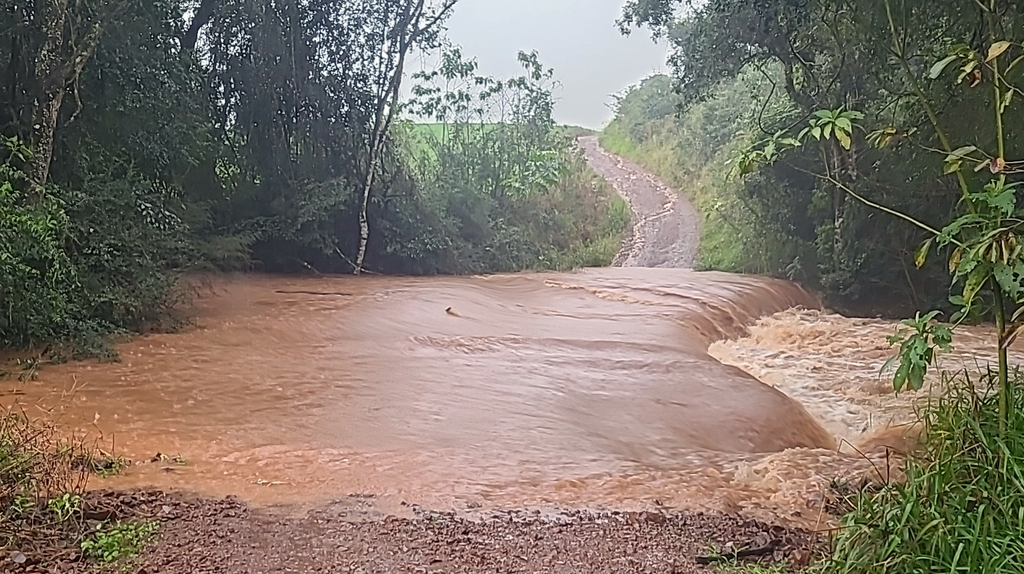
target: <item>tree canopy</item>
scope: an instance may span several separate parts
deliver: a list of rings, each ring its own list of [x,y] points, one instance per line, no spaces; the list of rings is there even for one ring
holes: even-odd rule
[[[437,170],[425,168],[399,119],[405,60],[412,51],[437,49],[456,0],[45,0],[0,0],[0,62],[4,63],[0,108],[0,131],[4,138],[0,187],[0,347],[15,347],[165,324],[184,293],[176,281],[180,273],[200,269],[259,269],[271,271],[326,273],[368,269],[383,272],[445,272],[503,270],[547,265],[552,248],[561,255],[588,233],[566,221],[527,233],[529,249],[468,265],[469,254],[488,249],[508,223],[506,210],[523,212],[522,220],[538,221],[539,197],[578,197],[576,187],[591,185],[580,162],[573,161],[568,140],[552,139],[551,106],[537,109],[535,116],[508,118],[520,125],[485,145],[504,147],[531,128],[547,134],[522,143],[521,164],[532,154],[554,153],[569,168],[532,193],[513,197],[478,221],[489,233],[457,240],[458,230],[448,225],[458,200],[448,195],[476,193],[494,182],[467,180],[461,188],[442,189]],[[598,219],[613,212],[609,194],[590,194],[569,210],[592,210]],[[444,158],[467,157],[476,150],[467,144]],[[496,194],[511,182],[503,173]]]

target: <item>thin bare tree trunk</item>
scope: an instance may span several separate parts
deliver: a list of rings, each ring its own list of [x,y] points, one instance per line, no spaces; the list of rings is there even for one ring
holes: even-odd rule
[[[400,94],[401,79],[404,72],[407,48],[403,48],[402,52],[399,56],[398,63],[391,82],[391,101],[384,120],[374,135],[373,143],[370,150],[369,167],[363,191],[360,213],[360,243],[354,273],[358,275],[362,270],[365,258],[369,236],[368,206],[377,167],[379,163],[384,141],[392,123]]]
[[[33,139],[32,146],[34,154],[29,167],[29,175],[37,185],[46,185],[53,153],[54,139],[65,90],[65,82],[60,78],[62,64],[61,53],[64,40],[64,32],[67,15],[67,0],[47,0],[44,8],[39,15],[46,36],[35,61],[35,73],[40,88],[33,115]]]
[[[383,98],[378,108],[371,140],[368,162],[368,172],[365,179],[360,210],[360,244],[355,263],[354,274],[359,275],[363,269],[370,232],[368,217],[368,206],[376,171],[380,162],[386,138],[392,124],[399,103],[401,84],[408,52],[424,34],[439,24],[454,7],[458,0],[447,0],[428,22],[421,24],[426,5],[426,0],[418,0],[415,6],[408,12],[405,20],[401,25],[400,37],[396,67],[389,81],[388,89],[384,91],[385,96],[390,93],[390,101],[386,106]]]
[[[386,103],[383,97],[378,106],[369,152],[367,172],[361,202],[359,221],[360,225],[360,243],[355,263],[354,274],[359,275],[363,269],[370,232],[368,216],[368,207],[377,168],[379,163],[384,141],[393,119],[400,95],[400,89],[406,57],[409,48],[420,31],[416,29],[426,0],[419,0],[415,8],[408,12],[403,23],[398,48],[398,59],[394,70],[382,95],[389,97],[390,102]]]

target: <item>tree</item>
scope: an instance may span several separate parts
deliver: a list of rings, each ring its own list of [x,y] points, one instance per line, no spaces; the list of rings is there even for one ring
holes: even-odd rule
[[[397,0],[397,5],[386,11],[386,17],[375,21],[371,34],[381,38],[384,51],[383,57],[371,58],[376,64],[372,79],[376,91],[377,103],[369,136],[367,159],[359,213],[360,237],[358,250],[354,265],[354,273],[358,275],[362,271],[370,235],[368,208],[375,178],[379,167],[381,154],[398,108],[402,80],[408,55],[415,48],[426,48],[436,41],[439,26],[454,8],[457,0],[446,0],[436,7],[428,7],[426,0]]]
[[[66,0],[44,0],[41,10],[36,14],[35,25],[41,32],[43,40],[34,61],[36,92],[36,102],[33,117],[32,158],[28,173],[37,185],[46,185],[53,155],[54,135],[57,129],[62,105],[68,84],[76,82],[87,63],[94,53],[106,28],[125,5],[128,0],[113,0],[105,5],[91,9],[78,2],[73,9]],[[83,21],[87,23],[81,26],[77,23]]]

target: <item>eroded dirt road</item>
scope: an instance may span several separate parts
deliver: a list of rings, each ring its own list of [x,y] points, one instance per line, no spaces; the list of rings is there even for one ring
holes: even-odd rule
[[[633,213],[630,232],[614,264],[621,267],[693,268],[697,257],[700,232],[700,216],[686,197],[673,189],[657,177],[647,172],[632,162],[611,154],[600,147],[598,137],[581,137],[579,142],[591,167],[617,190],[628,202]]]

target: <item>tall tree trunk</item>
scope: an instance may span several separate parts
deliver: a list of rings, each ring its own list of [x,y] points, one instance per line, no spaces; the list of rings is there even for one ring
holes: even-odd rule
[[[215,15],[221,4],[221,0],[202,0],[188,29],[182,41],[182,49],[191,53],[195,49],[201,29],[209,23]]]
[[[34,153],[29,169],[29,176],[39,185],[43,185],[47,182],[53,153],[55,133],[65,92],[65,84],[61,70],[63,62],[61,56],[67,12],[67,0],[46,0],[45,6],[38,16],[44,32],[45,38],[35,61],[35,74],[39,88],[33,115],[33,135],[32,148]]]
[[[387,110],[382,113],[382,121],[378,121],[378,126],[374,131],[368,162],[369,166],[365,181],[360,210],[360,243],[355,265],[354,274],[360,274],[363,268],[370,233],[368,217],[368,210],[369,200],[375,178],[375,173],[379,164],[385,141],[393,119],[400,95],[400,90],[408,46],[403,46],[399,55],[398,62],[391,80],[390,91],[390,102]]]
[[[450,14],[458,0],[445,0],[435,13],[424,22],[426,0],[416,0],[413,6],[410,0],[403,20],[396,25],[400,27],[397,31],[398,39],[396,67],[390,76],[377,110],[369,147],[368,169],[364,183],[360,209],[360,244],[355,263],[354,274],[362,273],[370,232],[368,216],[368,207],[376,172],[380,161],[387,135],[393,122],[398,105],[404,68],[409,50],[419,42],[425,34],[431,31]]]

